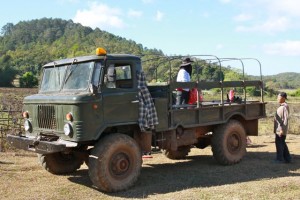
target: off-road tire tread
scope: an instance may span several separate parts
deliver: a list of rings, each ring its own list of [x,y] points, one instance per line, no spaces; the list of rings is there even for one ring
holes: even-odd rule
[[[137,180],[140,174],[141,169],[142,161],[141,151],[135,140],[128,136],[120,133],[111,134],[106,136],[98,142],[92,150],[90,155],[89,162],[89,175],[91,180],[96,187],[100,190],[104,192],[115,192],[125,190],[132,186]],[[118,151],[118,148],[124,148],[124,145],[132,155],[134,161],[130,164],[132,168],[131,174],[127,176],[126,180],[113,180],[108,173],[108,166],[110,154],[111,154],[115,151]]]
[[[76,171],[80,168],[84,161],[78,157],[77,157],[72,154],[72,159],[69,159],[67,160],[63,158],[60,152],[56,153],[48,154],[38,154],[38,158],[39,162],[44,169],[53,174],[60,175],[72,173]]]
[[[239,121],[235,120],[231,120],[224,124],[218,126],[215,130],[212,137],[212,150],[214,158],[221,164],[224,165],[230,165],[234,164],[239,163],[245,154],[246,152],[246,135],[245,130],[243,126]],[[229,152],[226,143],[227,138],[230,131],[231,131],[234,130],[239,134],[240,140],[240,151],[236,154],[234,155]]]

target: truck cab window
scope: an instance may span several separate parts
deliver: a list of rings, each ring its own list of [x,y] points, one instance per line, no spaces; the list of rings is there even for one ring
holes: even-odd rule
[[[115,67],[116,73],[116,87],[119,88],[132,88],[133,86],[132,73],[131,66],[129,65],[122,65]]]
[[[107,70],[105,83],[107,88],[131,88],[133,87],[132,72],[131,66],[128,64],[120,64],[116,65],[110,65]]]
[[[86,90],[88,87],[90,80],[90,75],[94,67],[94,62],[88,62],[84,63],[81,63],[75,64],[68,66],[67,73],[66,71],[67,74],[65,78],[64,83],[63,90]]]

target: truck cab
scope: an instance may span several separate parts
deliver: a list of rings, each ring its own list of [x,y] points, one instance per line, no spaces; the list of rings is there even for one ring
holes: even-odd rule
[[[97,140],[106,129],[112,125],[116,126],[124,124],[137,124],[138,108],[137,83],[135,76],[135,72],[141,69],[141,63],[139,58],[135,56],[125,55],[101,55],[99,56],[89,56],[63,60],[49,63],[43,66],[43,74],[38,94],[26,97],[24,100],[24,112],[26,136],[30,138],[47,137],[59,138],[60,143],[68,145],[78,146],[80,142],[86,142]],[[40,149],[38,148],[34,150],[41,153],[47,153],[47,149]],[[48,153],[52,153],[53,149]]]

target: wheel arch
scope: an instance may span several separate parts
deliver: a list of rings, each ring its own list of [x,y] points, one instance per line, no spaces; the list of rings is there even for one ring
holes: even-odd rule
[[[135,132],[140,130],[140,129],[137,123],[129,124],[123,124],[119,123],[121,124],[112,124],[108,126],[103,129],[97,130],[97,134],[95,135],[95,139],[93,140],[97,141],[101,140],[104,137],[110,134],[118,133],[127,135],[133,138],[134,138],[134,134]]]
[[[228,123],[231,119],[239,121],[243,126],[245,130],[247,136],[248,135],[253,136],[257,136],[258,134],[258,119],[251,119],[247,120],[244,114],[238,113],[236,113],[232,115],[227,119],[226,123]]]

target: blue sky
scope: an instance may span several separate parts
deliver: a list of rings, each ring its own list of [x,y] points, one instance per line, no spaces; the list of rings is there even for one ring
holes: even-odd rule
[[[165,0],[50,0],[32,0],[28,1],[20,0],[1,1],[0,14],[0,28],[7,23],[13,23],[46,17],[53,18],[70,19],[85,26],[96,27],[122,37],[133,40],[148,48],[161,49],[166,55],[193,55],[197,54],[214,55],[221,57],[234,57],[241,58],[250,57],[257,58],[262,64],[262,75],[271,75],[286,72],[300,72],[300,0],[189,0],[185,1]],[[245,61],[245,74],[259,75],[259,67],[254,61]],[[241,64],[237,62],[225,63],[234,67],[241,68]]]

